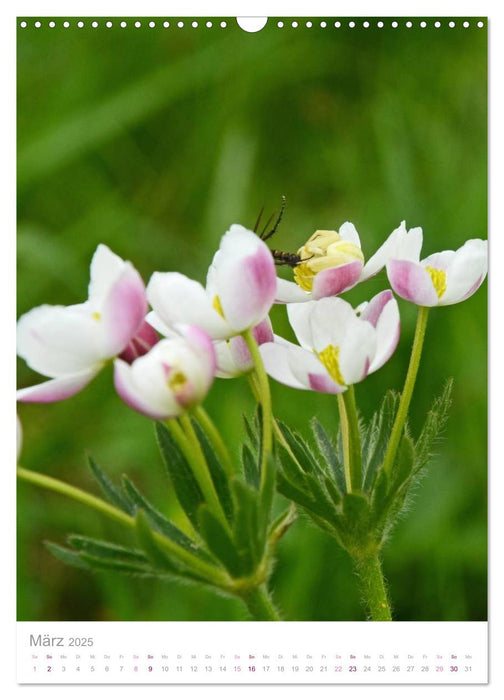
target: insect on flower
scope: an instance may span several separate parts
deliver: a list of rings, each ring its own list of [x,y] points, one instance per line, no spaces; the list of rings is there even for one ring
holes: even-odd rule
[[[297,253],[290,253],[275,249],[270,249],[276,266],[287,265],[294,268],[304,261]],[[272,237],[276,232],[282,220],[286,204],[286,200],[285,196],[282,196],[282,202],[279,214],[272,229],[267,231],[269,225],[273,217],[273,214],[269,217],[264,226],[262,231],[259,235],[262,241],[266,241]],[[260,212],[253,230],[256,234],[260,223],[264,209],[264,206]]]

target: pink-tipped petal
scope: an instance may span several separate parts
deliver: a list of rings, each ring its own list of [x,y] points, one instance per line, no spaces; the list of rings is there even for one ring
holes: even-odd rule
[[[373,297],[368,304],[360,316],[361,320],[365,320],[371,323],[376,328],[379,319],[384,308],[393,298],[392,290],[384,290]]]
[[[314,391],[321,393],[337,394],[342,393],[346,390],[346,387],[337,385],[330,377],[322,373],[317,374],[309,373],[308,376],[309,384],[309,388]]]
[[[126,263],[122,272],[109,289],[103,301],[103,305],[99,311],[101,316],[100,324],[102,325],[103,333],[102,348],[105,356],[112,357],[121,352],[135,335],[142,324],[148,309],[145,286],[139,274],[130,264]]]
[[[488,264],[487,255],[487,242],[479,239],[473,239],[466,242],[460,249],[456,251],[446,270],[446,291],[439,301],[440,305],[448,305],[467,299],[479,288],[486,276]]]
[[[412,229],[408,232],[406,228],[405,221],[402,221],[399,227],[395,229],[378,249],[375,253],[365,264],[361,274],[360,281],[366,280],[378,273],[387,263],[389,259],[403,259],[418,262],[422,245],[423,237],[422,229],[418,227]]]
[[[296,303],[302,303],[311,300],[311,295],[303,290],[295,283],[281,278],[277,278],[277,287],[275,297],[275,303],[281,304]]]
[[[339,365],[341,373],[346,385],[358,383],[364,379],[369,369],[370,364],[376,352],[377,341],[375,332],[371,324],[361,321],[360,319],[354,318],[353,322],[347,324],[346,333],[344,338],[340,346],[339,357]]]
[[[431,278],[429,274],[420,264],[406,260],[390,260],[387,264],[387,275],[394,292],[403,298],[420,306],[432,307],[438,305],[439,300]]]
[[[289,360],[289,351],[287,341],[280,342],[266,343],[260,346],[260,352],[267,373],[275,380],[285,385],[298,389],[310,389],[309,382],[302,383],[293,373],[290,367]]]
[[[130,364],[137,358],[147,353],[159,340],[156,330],[145,320],[140,327],[136,334],[119,357]]]
[[[207,376],[206,381],[209,387],[213,380],[217,366],[216,354],[214,345],[211,338],[208,333],[198,326],[189,326],[181,325],[176,328],[180,330],[181,336],[185,338],[191,346],[193,350],[197,353],[200,360],[205,369]]]
[[[180,415],[183,409],[176,401],[174,397],[169,401],[166,400],[167,396],[161,396],[161,391],[149,392],[150,386],[142,388],[142,383],[135,380],[137,379],[133,370],[133,366],[119,359],[114,362],[114,383],[117,393],[126,404],[136,411],[156,420],[162,420]],[[160,385],[162,381],[162,377],[160,373]],[[140,358],[137,362],[142,360],[145,358]]]
[[[93,256],[90,267],[90,281],[88,289],[88,297],[91,303],[96,307],[101,306],[107,295],[113,283],[118,279],[127,263],[103,244],[99,244]]]
[[[316,300],[337,295],[351,288],[357,284],[362,270],[362,262],[358,260],[337,267],[325,269],[314,276],[312,291],[312,298]]]
[[[241,331],[255,325],[267,315],[274,301],[277,287],[275,266],[270,251],[258,238],[260,244],[252,254],[235,260],[222,257],[216,272],[216,280],[219,297],[225,319],[235,331]]]
[[[268,342],[273,342],[274,338],[273,329],[269,317],[267,317],[258,324],[253,328],[253,335],[258,345]]]
[[[27,403],[49,403],[59,401],[75,395],[87,385],[96,375],[98,371],[86,371],[71,376],[61,377],[44,382],[40,384],[25,388],[17,391],[17,401]]]
[[[377,345],[375,354],[369,368],[369,373],[373,372],[382,367],[391,356],[395,350],[399,341],[400,331],[400,319],[397,301],[391,297],[382,309],[375,325]]]

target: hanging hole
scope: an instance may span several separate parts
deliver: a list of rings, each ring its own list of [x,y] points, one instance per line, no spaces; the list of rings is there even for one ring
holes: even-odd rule
[[[268,19],[267,17],[238,17],[236,21],[241,29],[247,32],[252,33],[259,32],[266,26]]]

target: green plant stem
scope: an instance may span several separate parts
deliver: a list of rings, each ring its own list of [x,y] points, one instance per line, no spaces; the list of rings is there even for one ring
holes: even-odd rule
[[[194,475],[201,489],[204,498],[207,505],[216,517],[218,517],[227,530],[229,527],[226,517],[218,496],[201,447],[190,418],[186,413],[179,418],[181,427],[172,420],[165,421],[165,424],[171,432],[173,437],[178,443],[190,465]]]
[[[353,386],[349,386],[345,392],[338,395],[338,403],[343,442],[345,481],[348,494],[361,490],[362,484],[361,447],[357,413],[354,390]]]
[[[259,621],[280,621],[281,617],[275,607],[265,584],[263,584],[249,590],[241,596],[250,613],[254,620]]]
[[[228,450],[220,434],[212,420],[202,406],[197,406],[194,410],[194,414],[209,437],[215,450],[218,455],[225,470],[228,476],[233,476],[235,469]]]
[[[261,489],[264,484],[267,461],[272,450],[273,440],[273,418],[269,382],[256,341],[254,337],[251,328],[241,334],[246,343],[253,361],[257,388],[259,393],[262,410],[263,431],[262,438],[261,465]]]
[[[393,466],[406,420],[416,380],[422,352],[429,310],[429,307],[419,307],[411,355],[408,369],[403,390],[391,434],[389,443],[383,464],[383,469],[389,475]]]
[[[124,525],[135,531],[136,523],[134,518],[97,497],[85,491],[70,485],[58,479],[26,469],[18,466],[17,471],[18,478],[35,485],[60,494],[79,502]],[[213,584],[229,590],[230,579],[214,567],[205,563],[186,550],[153,530],[153,536],[159,544],[194,571],[200,574]]]
[[[386,586],[378,553],[375,553],[370,555],[361,557],[354,557],[354,564],[360,583],[360,589],[371,618],[374,621],[391,621],[392,617],[390,607]]]

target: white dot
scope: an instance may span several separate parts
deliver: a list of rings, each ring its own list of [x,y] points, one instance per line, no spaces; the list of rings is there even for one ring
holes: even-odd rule
[[[26,28],[27,26],[27,25],[26,21],[22,21],[20,24],[21,29],[22,28]]]
[[[92,23],[92,27],[95,28],[99,27],[98,26],[98,22],[94,21]]]
[[[291,26],[294,28],[297,28],[298,27],[298,23],[297,21],[293,21]]]
[[[355,22],[354,21],[350,21],[349,23],[349,27],[352,28],[356,27],[355,26]]]
[[[321,29],[322,28],[326,28],[327,27],[327,23],[324,21],[323,20],[320,24]]]
[[[220,25],[222,28],[226,28],[227,27],[227,23],[224,21],[223,20],[220,24]]]
[[[170,24],[168,21],[164,21],[166,22],[163,22],[163,26],[166,28],[167,28],[171,25]]]
[[[392,23],[392,27],[395,28],[399,27],[398,26],[398,22],[397,21],[393,21]]]
[[[192,23],[192,27],[195,28],[199,27],[198,26],[198,22],[197,21],[193,21]]]
[[[277,23],[277,27],[279,28],[283,28],[284,24],[282,21],[280,21]]]
[[[370,22],[367,21],[363,22],[363,26],[364,28],[368,28],[369,27],[369,23]]]
[[[127,27],[127,23],[124,21],[120,21],[122,22],[120,24],[121,28],[123,28]]]
[[[436,21],[434,24],[435,27],[438,28],[442,25],[441,24],[439,21]]]
[[[54,21],[50,21],[49,23],[49,27],[52,28],[56,27],[55,26],[55,22]]]
[[[409,28],[413,27],[412,26],[412,22],[411,21],[407,21],[406,23],[406,27]]]
[[[306,23],[306,27],[309,28],[313,27],[312,26],[312,22],[311,21],[307,21]]]
[[[212,22],[211,21],[207,21],[206,23],[206,27],[209,28],[213,27],[212,26]]]
[[[384,24],[383,21],[378,21],[377,25],[379,28],[383,28]]]
[[[484,26],[484,22],[480,21],[479,21],[477,25],[480,29],[481,28]]]
[[[464,28],[468,28],[470,25],[468,21],[465,21],[463,24]]]
[[[64,29],[65,28],[68,28],[70,25],[71,24],[67,21],[66,20],[63,24]]]
[[[452,28],[456,27],[455,26],[455,22],[451,21],[449,23],[449,27]]]
[[[421,28],[425,28],[427,25],[428,24],[424,21],[422,21],[421,23],[420,21],[420,26]]]
[[[38,21],[36,21],[34,26],[37,28],[40,28],[41,27],[41,23]]]
[[[77,23],[77,25],[79,28],[83,28],[84,26],[84,22],[81,21]]]
[[[106,27],[109,28],[110,28],[114,25],[113,24],[111,21],[107,21],[106,23]]]
[[[336,21],[334,25],[336,29],[337,28],[340,28],[341,24],[339,21]]]
[[[156,24],[154,21],[150,21],[149,23],[149,27],[152,28],[153,28],[157,25]]]
[[[140,21],[136,21],[135,23],[135,27],[138,28],[142,27],[141,26],[141,22]]]
[[[177,25],[179,28],[183,28],[184,26],[184,22],[180,21],[177,24]]]

